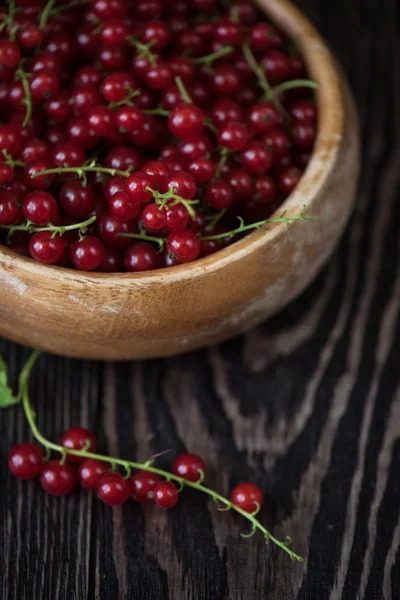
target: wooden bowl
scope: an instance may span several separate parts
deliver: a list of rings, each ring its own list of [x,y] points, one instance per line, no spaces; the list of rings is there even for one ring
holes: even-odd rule
[[[289,231],[285,224],[276,224],[254,232],[227,248],[193,263],[142,274],[87,274],[58,267],[44,266],[0,246],[0,335],[11,340],[61,355],[98,359],[137,359],[177,354],[222,341],[244,331],[282,309],[310,283],[332,252],[346,225],[352,208],[359,168],[359,136],[357,116],[347,85],[326,45],[309,21],[288,0],[257,0],[268,16],[297,43],[305,59],[312,79],[320,84],[317,96],[319,119],[319,130],[313,155],[302,181],[281,208],[294,216],[306,205],[306,213],[314,222],[295,222]]]

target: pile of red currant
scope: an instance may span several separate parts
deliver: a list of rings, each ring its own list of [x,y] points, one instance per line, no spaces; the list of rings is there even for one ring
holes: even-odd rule
[[[316,134],[317,114],[312,90],[317,86],[308,80],[303,62],[292,42],[261,16],[251,0],[80,0],[11,0],[0,8],[0,241],[15,251],[41,263],[104,272],[140,272],[189,262],[219,250],[250,230],[262,226],[297,185],[310,158]]]
[[[74,489],[78,479],[81,486],[88,491],[96,491],[100,499],[109,506],[123,505],[130,497],[142,504],[154,503],[163,508],[172,508],[178,503],[178,490],[175,484],[167,480],[151,470],[150,462],[147,467],[125,477],[111,468],[113,464],[94,458],[70,455],[67,450],[86,451],[93,454],[96,449],[96,439],[89,430],[79,427],[66,431],[59,440],[59,445],[67,451],[61,461],[46,460],[40,447],[30,443],[21,443],[11,449],[8,459],[9,469],[16,478],[28,480],[38,477],[41,485],[47,493],[57,496],[67,495]],[[206,468],[203,460],[199,455],[186,453],[177,457],[172,466],[171,476],[193,483],[202,482]],[[232,490],[230,501],[236,506],[248,513],[256,513],[263,504],[263,493],[258,486],[252,483],[241,483]],[[74,466],[78,467],[77,473]]]

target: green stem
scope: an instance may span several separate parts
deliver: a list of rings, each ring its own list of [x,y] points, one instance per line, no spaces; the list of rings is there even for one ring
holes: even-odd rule
[[[303,87],[314,89],[319,89],[319,84],[310,80],[298,79],[300,80],[293,80],[284,82],[278,85],[273,88],[272,93],[276,96],[285,91],[296,88]]]
[[[0,225],[0,229],[8,230],[11,235],[16,231],[26,231],[30,233],[34,233],[46,231],[50,231],[61,236],[68,231],[78,230],[81,232],[85,232],[90,225],[96,221],[96,216],[93,216],[81,223],[64,226],[55,226],[51,224],[41,227],[34,226],[28,222],[22,225]]]
[[[35,178],[43,175],[54,174],[69,173],[73,173],[77,174],[81,179],[86,172],[104,173],[112,176],[119,175],[124,177],[128,177],[131,172],[130,168],[125,171],[110,168],[100,167],[92,164],[87,166],[75,167],[63,167],[48,169],[34,174],[31,178]]]
[[[40,29],[43,31],[45,30],[47,23],[47,21],[50,15],[52,10],[55,3],[55,0],[48,0],[42,12],[41,13],[39,24]]]
[[[219,131],[218,130],[213,124],[211,120],[212,119],[206,118],[204,121],[205,125],[216,135],[218,135]]]
[[[9,0],[9,8],[7,21],[9,30],[9,38],[11,41],[15,41],[16,36],[16,32],[18,28],[15,24],[15,19],[16,7],[15,0]]]
[[[192,99],[188,93],[186,88],[181,78],[179,77],[175,77],[175,82],[180,92],[182,97],[185,102],[190,104],[193,103]]]
[[[72,0],[72,1],[66,4],[60,5],[62,6],[55,7],[50,10],[50,15],[54,15],[70,9],[76,7],[89,3],[92,0]]]
[[[168,117],[170,113],[168,111],[161,108],[157,108],[155,109],[146,109],[142,111],[144,114],[156,116]]]
[[[158,244],[161,251],[164,247],[164,245],[166,240],[165,239],[160,237],[150,236],[144,233],[121,233],[117,234],[119,237],[137,239]]]
[[[148,44],[144,44],[137,40],[134,36],[131,36],[126,40],[138,50],[139,56],[145,57],[149,60],[152,67],[156,66],[157,60],[157,55],[151,52],[151,48],[154,43],[153,41]]]
[[[214,179],[218,179],[220,176],[223,168],[229,156],[230,152],[227,148],[222,148],[221,153],[220,159],[217,166],[215,174]]]
[[[28,124],[32,114],[32,99],[31,92],[29,84],[29,76],[24,70],[21,65],[16,72],[16,77],[22,81],[25,97],[23,100],[26,108],[24,120],[22,124],[24,128]]]
[[[128,105],[130,106],[134,106],[134,103],[130,101],[141,94],[140,90],[138,89],[134,90],[130,89],[127,91],[129,91],[128,96],[124,99],[120,101],[116,102],[113,102],[109,103],[108,107],[112,109],[115,109],[124,106]]]
[[[208,236],[204,236],[200,237],[200,241],[205,241],[223,239],[229,236],[233,237],[243,232],[255,229],[259,229],[268,224],[277,223],[285,223],[289,228],[292,221],[311,221],[311,218],[304,217],[305,206],[299,215],[285,217],[286,211],[279,217],[274,219],[266,219],[262,221],[256,222],[251,224],[245,225],[243,219],[239,217],[240,226],[235,229],[225,233],[212,235]]]
[[[269,83],[265,74],[263,70],[259,65],[252,52],[249,45],[246,43],[242,43],[242,50],[245,58],[257,77],[259,85],[264,92],[264,98],[270,98],[271,100],[282,114],[286,116],[286,111],[275,94],[273,89]]]
[[[198,482],[194,482],[187,480],[167,471],[152,466],[148,463],[139,463],[120,459],[94,453],[83,450],[79,451],[75,450],[68,450],[68,454],[88,459],[94,459],[109,463],[111,465],[117,465],[122,467],[128,475],[132,469],[142,470],[156,474],[168,480],[176,482],[182,489],[186,486],[199,491],[212,498],[216,503],[220,502],[227,509],[233,510],[248,520],[252,525],[254,530],[259,529],[263,534],[267,542],[270,540],[283,550],[288,553],[291,559],[302,562],[303,558],[292,551],[288,546],[291,541],[289,538],[284,542],[273,536],[260,522],[256,517],[259,508],[252,514],[249,513],[232,503],[225,497],[203,485],[201,476]],[[33,435],[40,444],[47,450],[52,450],[58,453],[63,457],[66,455],[66,449],[47,440],[41,433],[36,424],[35,416],[30,402],[28,385],[31,371],[39,356],[39,351],[35,349],[25,366],[21,374],[20,381],[20,394],[22,398],[23,409]]]
[[[226,213],[228,209],[223,209],[210,218],[209,223],[204,230],[208,232],[213,231],[216,226],[224,216]]]
[[[209,65],[214,61],[227,55],[233,52],[233,47],[229,46],[226,46],[211,54],[201,57],[193,59],[192,62],[199,65]]]

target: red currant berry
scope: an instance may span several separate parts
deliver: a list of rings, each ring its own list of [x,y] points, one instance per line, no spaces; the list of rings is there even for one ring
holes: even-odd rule
[[[166,165],[162,162],[158,161],[151,161],[144,164],[141,171],[151,177],[155,183],[157,187],[163,182],[170,173],[170,171]]]
[[[61,236],[57,234],[54,236],[53,232],[49,231],[43,231],[34,234],[29,243],[29,252],[32,258],[43,264],[53,264],[58,262],[62,257],[66,248],[66,242]]]
[[[154,489],[154,503],[163,508],[168,509],[173,507],[177,504],[178,500],[178,494],[176,486],[172,483],[167,481],[162,481],[157,483]]]
[[[298,148],[305,149],[311,149],[315,141],[316,131],[314,123],[300,122],[296,122],[293,126],[291,130],[291,138],[293,145]]]
[[[43,489],[48,493],[55,496],[60,496],[69,494],[74,488],[76,484],[76,473],[70,464],[62,464],[55,460],[51,460],[44,465],[41,471],[40,478],[40,483]]]
[[[294,104],[290,107],[289,112],[293,119],[298,122],[305,123],[310,123],[315,124],[317,116],[316,107],[314,102],[310,100],[299,100]]]
[[[183,83],[187,85],[192,83],[195,75],[195,68],[193,64],[190,60],[180,56],[173,56],[168,58],[168,64],[173,74],[173,78],[180,77]],[[174,84],[171,88],[167,88],[166,93],[170,89],[179,89]],[[166,106],[168,105],[163,100],[163,105]],[[175,108],[176,106],[169,106],[169,108]],[[180,98],[181,98],[179,90],[178,92]]]
[[[0,186],[4,183],[12,181],[14,177],[14,172],[13,167],[5,163],[0,163]]]
[[[174,109],[170,114],[168,121],[168,127],[171,133],[180,139],[185,140],[197,137],[203,129],[204,125],[204,113],[200,108],[192,104],[186,104]]]
[[[17,43],[10,40],[0,39],[0,67],[13,68],[17,67],[19,62],[21,58],[21,53],[19,47]]]
[[[116,127],[116,121],[114,113],[111,109],[105,106],[98,105],[89,108],[86,113],[86,116],[90,130],[97,136],[104,137],[111,136]]]
[[[232,190],[234,200],[242,201],[249,200],[252,196],[254,192],[254,183],[252,178],[246,170],[242,169],[234,169],[227,175],[227,180]]]
[[[281,191],[285,194],[289,195],[295,188],[298,184],[303,174],[302,170],[296,167],[290,167],[284,170],[279,176],[279,187]]]
[[[149,68],[146,73],[144,78],[149,88],[157,90],[163,90],[171,84],[173,75],[171,70],[168,64],[163,62],[159,62],[158,64]]]
[[[92,189],[89,185],[84,186],[80,181],[70,180],[64,184],[59,193],[59,201],[64,211],[68,214],[74,217],[87,217],[95,207],[95,196]]]
[[[203,134],[194,139],[192,139],[182,142],[179,146],[179,155],[188,163],[193,161],[198,158],[206,156],[212,152],[213,145],[209,137]]]
[[[23,144],[23,140],[21,135],[16,127],[12,125],[0,125],[0,152],[1,156],[5,150],[10,156],[16,156],[22,149]]]
[[[111,18],[117,18],[124,19],[127,15],[129,6],[127,0],[94,0],[91,5],[91,9],[95,15],[99,20],[103,22]]]
[[[71,450],[76,450],[80,451],[84,449],[90,452],[95,452],[97,444],[93,433],[88,430],[81,427],[76,427],[70,429],[63,434],[59,440],[59,445]],[[84,457],[67,454],[67,460],[72,463],[79,463],[83,461]]]
[[[167,218],[166,216],[166,212],[164,208],[154,203],[149,203],[143,210],[141,218],[144,226],[151,231],[157,231],[162,229],[165,227]]]
[[[290,144],[289,139],[287,135],[283,129],[273,129],[265,134],[262,139],[273,154],[274,159],[279,158],[288,153]]]
[[[87,236],[71,245],[71,259],[74,265],[78,270],[89,271],[95,270],[103,261],[105,257],[105,249],[103,244],[97,237],[91,236]]]
[[[131,272],[140,272],[153,270],[159,267],[159,258],[155,249],[151,244],[144,242],[140,242],[132,245],[126,251],[124,263],[126,271]]]
[[[97,491],[100,478],[106,473],[110,471],[110,465],[107,463],[99,460],[93,459],[86,459],[79,465],[78,472],[78,478],[79,482],[83,488],[89,491]]]
[[[195,454],[186,453],[181,455],[176,458],[172,466],[172,472],[176,475],[193,482],[198,482],[201,478],[201,471],[204,475],[206,469],[205,464],[202,458]]]
[[[97,87],[93,85],[90,84],[82,86],[76,88],[72,91],[70,99],[70,103],[72,107],[74,115],[79,117],[85,115],[90,108],[101,104],[102,100],[100,93]]]
[[[189,222],[190,217],[186,207],[181,204],[177,204],[171,206],[167,208],[166,217],[166,222],[165,226],[168,231],[173,232],[177,232],[185,230]]]
[[[216,67],[212,76],[212,82],[215,92],[220,95],[234,96],[238,92],[243,84],[243,80],[241,74],[234,66],[226,65],[222,65],[217,67]]]
[[[124,504],[128,499],[130,495],[130,487],[128,481],[123,478],[120,474],[110,472],[101,476],[98,482],[98,496],[104,503],[110,506],[116,506]]]
[[[213,122],[217,127],[221,128],[227,125],[231,122],[239,122],[243,120],[243,111],[237,102],[229,99],[221,99],[214,103],[211,109],[211,115]]]
[[[139,215],[140,209],[140,205],[134,202],[130,196],[124,191],[121,191],[114,194],[109,201],[109,208],[111,213],[116,217],[124,221],[130,221],[134,219]]]
[[[158,20],[154,20],[148,22],[143,29],[141,37],[141,41],[146,44],[151,44],[151,48],[155,50],[160,50],[166,47],[170,41],[171,35],[168,26],[162,21]]]
[[[273,49],[280,49],[283,45],[283,39],[281,35],[274,26],[268,23],[257,23],[252,29],[250,33],[250,45],[253,51],[257,52],[262,51],[267,51]]]
[[[173,173],[167,176],[163,182],[160,188],[161,192],[165,193],[169,190],[173,191],[177,195],[185,199],[189,200],[193,199],[196,195],[197,191],[197,183],[193,176],[188,173],[184,172],[178,173]]]
[[[39,475],[43,465],[43,451],[37,446],[30,443],[22,443],[14,446],[10,451],[8,457],[8,467],[12,474],[19,479],[28,480],[33,479]]]
[[[30,193],[24,198],[22,205],[22,213],[25,219],[31,221],[34,225],[41,226],[51,223],[54,224],[58,216],[58,206],[54,197],[47,192],[38,190]]]
[[[281,124],[282,120],[281,116],[275,106],[272,103],[264,102],[253,105],[249,110],[247,115],[248,127],[253,134],[265,133],[277,127]]]
[[[68,121],[67,127],[67,134],[70,139],[75,142],[83,148],[87,150],[95,147],[98,143],[99,139],[89,128],[86,119],[82,118],[73,118]],[[64,140],[64,133],[62,133],[62,139],[57,140],[53,140],[53,143],[58,143]]]
[[[153,192],[146,188],[154,189],[154,182],[153,178],[144,173],[138,172],[130,175],[129,176],[126,181],[126,191],[133,201],[138,202],[146,202],[150,201],[153,197]]]
[[[102,215],[100,221],[100,234],[102,239],[107,246],[111,248],[123,248],[131,244],[131,240],[120,235],[122,233],[133,233],[135,228],[134,222],[130,221],[123,221],[111,214],[107,214]]]
[[[260,63],[261,68],[264,70],[268,81],[273,85],[278,83],[287,79],[290,74],[290,64],[288,55],[279,50],[274,50],[274,49],[267,52],[267,53],[262,59]]]
[[[188,230],[184,231],[172,233],[167,237],[167,250],[171,253],[182,263],[190,262],[196,259],[200,254],[201,244],[197,235],[193,231]]]
[[[130,91],[136,89],[136,82],[132,74],[128,72],[123,71],[111,74],[104,79],[101,86],[101,92],[104,98],[108,102],[119,102],[124,100],[128,95]]]
[[[106,249],[105,253],[105,257],[103,261],[98,270],[105,273],[114,273],[122,271],[122,259],[120,254],[117,250],[111,249]]]
[[[59,90],[60,82],[58,75],[53,71],[36,71],[32,73],[29,83],[32,99],[35,102],[39,102],[47,100],[56,94]]]
[[[27,163],[32,162],[36,160],[50,160],[51,158],[52,145],[45,140],[39,139],[37,140],[31,140],[25,144],[21,153],[21,160]]]
[[[205,183],[211,180],[215,175],[216,171],[216,167],[214,163],[210,160],[204,157],[200,157],[189,163],[187,167],[187,171],[193,176],[198,183]]]
[[[143,161],[141,155],[131,147],[125,146],[116,146],[105,156],[104,163],[105,167],[112,169],[125,170],[129,168],[133,171],[137,171],[141,166]]]
[[[114,18],[107,21],[104,25],[100,33],[100,37],[101,43],[105,46],[112,48],[117,48],[121,46],[125,41],[129,34],[129,26],[125,21],[121,19]]]
[[[230,497],[230,501],[236,506],[248,513],[252,513],[256,511],[258,507],[263,506],[264,498],[262,490],[256,485],[248,482],[238,484],[232,491]]]
[[[44,34],[38,25],[33,23],[29,23],[21,27],[17,32],[17,38],[19,45],[26,49],[30,49],[38,47],[42,43],[44,38]]]
[[[222,181],[215,181],[210,183],[206,190],[205,199],[208,204],[217,210],[224,210],[228,208],[232,205],[234,198],[232,189],[228,182]]]
[[[47,170],[52,169],[53,165],[49,160],[43,159],[35,160],[25,166],[24,173],[24,179],[27,184],[31,187],[35,189],[42,190],[50,187],[53,182],[55,178],[55,174],[50,174],[40,175],[41,172]]]
[[[243,151],[241,155],[241,161],[244,168],[251,174],[260,174],[269,170],[273,163],[273,155],[263,142],[251,141]]]
[[[76,143],[71,141],[67,141],[56,145],[51,155],[51,159],[55,166],[60,167],[77,167],[82,165],[85,161],[85,154],[82,148]]]
[[[78,87],[90,84],[95,86],[99,85],[102,79],[102,74],[100,70],[95,67],[91,65],[88,65],[83,67],[76,72],[74,76],[74,87]],[[109,100],[106,98],[104,98],[110,102],[114,100]]]
[[[5,225],[7,226],[16,224],[21,218],[21,212],[18,203],[17,198],[14,193],[6,190],[0,190],[0,225]]]
[[[237,152],[241,150],[245,147],[249,140],[249,134],[245,126],[238,122],[231,122],[221,129],[218,138],[218,143],[223,147],[233,152]]]
[[[160,476],[151,472],[143,471],[136,471],[130,479],[131,496],[137,501],[144,504],[152,503],[154,499],[154,490],[157,484],[162,481]]]

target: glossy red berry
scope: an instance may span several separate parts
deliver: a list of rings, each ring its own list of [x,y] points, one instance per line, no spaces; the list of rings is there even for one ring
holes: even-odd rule
[[[48,493],[55,496],[60,496],[69,494],[75,487],[77,478],[75,471],[69,463],[63,464],[55,460],[51,460],[44,465],[40,474],[40,483],[43,489]]]
[[[264,70],[268,81],[273,85],[274,85],[287,79],[290,74],[290,63],[288,55],[279,50],[272,49],[262,58],[260,65]]]
[[[123,237],[119,234],[132,233],[136,230],[132,221],[123,221],[111,214],[107,213],[101,216],[99,226],[101,238],[109,248],[123,248],[131,244],[131,239]]]
[[[173,232],[177,232],[185,230],[189,223],[190,217],[186,207],[181,204],[177,204],[168,207],[166,213],[166,220],[165,227],[168,231]]]
[[[281,124],[282,120],[281,116],[276,107],[272,103],[266,102],[253,105],[248,112],[247,119],[248,127],[253,134],[259,134],[268,132],[276,128]]]
[[[0,67],[12,68],[16,68],[21,58],[21,53],[19,47],[17,43],[10,40],[2,39],[0,41]]]
[[[50,187],[53,182],[55,178],[55,174],[49,174],[41,175],[42,172],[52,169],[53,167],[52,163],[46,159],[39,159],[31,162],[26,165],[24,171],[24,179],[27,184],[32,188],[40,190],[46,189]]]
[[[108,102],[119,102],[125,99],[128,95],[130,91],[136,89],[136,82],[134,77],[129,71],[121,71],[119,72],[113,73],[104,79],[101,85],[101,92],[104,98]]]
[[[263,492],[256,484],[248,482],[238,484],[232,491],[230,497],[231,502],[246,512],[251,513],[255,512],[257,508],[262,507],[264,500]]]
[[[154,473],[143,471],[136,471],[130,479],[130,484],[131,496],[137,501],[144,504],[152,503],[154,499],[154,490],[157,484],[162,481],[161,477]]]
[[[86,113],[89,128],[90,128],[94,135],[102,137],[106,137],[112,134],[116,127],[116,121],[114,113],[110,108],[100,105],[89,107]]]
[[[29,243],[29,252],[31,257],[43,264],[56,264],[62,257],[66,248],[66,241],[58,234],[54,235],[51,231],[42,231],[33,235]]]
[[[93,433],[86,429],[81,427],[76,427],[68,430],[59,438],[59,445],[71,450],[77,450],[79,451],[85,449],[89,452],[95,452],[97,444]],[[79,463],[85,459],[79,456],[75,456],[71,454],[67,454],[67,460],[72,463]]]
[[[170,31],[166,23],[162,21],[158,20],[152,20],[147,23],[143,29],[141,36],[142,42],[146,44],[151,44],[151,48],[155,50],[160,50],[166,47],[170,41],[171,35]]]
[[[234,96],[240,89],[243,84],[242,76],[236,67],[228,65],[222,65],[215,68],[212,78],[213,87],[216,93],[220,95]]]
[[[121,19],[114,18],[107,21],[104,25],[100,33],[100,40],[103,45],[112,48],[117,48],[121,46],[125,41],[129,34],[129,26],[125,21]]]
[[[260,174],[269,170],[273,163],[273,156],[265,144],[256,141],[252,141],[246,146],[241,155],[241,161],[244,168],[251,174]]]
[[[258,52],[281,48],[283,45],[283,39],[281,35],[274,26],[268,23],[258,23],[251,29],[250,36],[250,45],[253,51]]]
[[[159,267],[159,258],[155,249],[152,245],[146,242],[138,242],[129,247],[126,252],[124,263],[125,269],[129,272],[140,272],[153,270]]]
[[[30,221],[37,226],[42,226],[48,223],[55,224],[58,214],[58,206],[54,196],[44,191],[37,190],[30,193],[25,197],[22,203],[22,213],[25,219]]]
[[[78,270],[87,271],[92,271],[99,267],[105,257],[105,249],[103,243],[96,236],[86,236],[81,240],[76,241],[71,247],[71,261]]]
[[[194,482],[198,482],[201,478],[201,472],[204,476],[206,469],[205,464],[202,458],[195,454],[186,453],[181,455],[176,458],[172,466],[172,472],[177,475],[185,479]]]
[[[189,200],[193,199],[196,195],[197,191],[197,183],[193,176],[188,173],[184,172],[179,172],[177,173],[173,173],[167,176],[162,182],[160,187],[160,191],[164,193],[169,190],[173,192],[177,195],[185,199]]]
[[[316,133],[316,129],[314,123],[302,122],[296,122],[293,126],[290,133],[292,142],[295,147],[302,149],[309,149],[313,146],[315,139]]]
[[[232,121],[220,130],[218,137],[218,143],[223,147],[233,152],[237,152],[241,150],[245,147],[249,140],[249,134],[247,128],[239,122]]]
[[[22,149],[23,144],[23,140],[21,135],[16,127],[12,125],[0,125],[0,154],[3,155],[3,151],[5,151],[12,156],[16,156]]]
[[[209,184],[206,191],[205,198],[206,202],[216,210],[223,210],[229,208],[233,202],[234,198],[233,193],[231,186],[227,182],[218,180]]]
[[[127,178],[126,185],[126,190],[127,194],[131,197],[133,201],[138,202],[146,202],[150,201],[153,197],[152,189],[154,185],[154,181],[151,176],[147,175],[148,174],[138,172],[132,174]]]
[[[14,177],[14,172],[13,167],[5,163],[0,163],[0,185],[7,182],[12,181]]]
[[[95,196],[92,189],[89,185],[84,186],[80,181],[71,180],[66,182],[59,192],[59,202],[66,213],[76,218],[87,217],[94,208],[95,206]]]
[[[316,106],[314,102],[310,100],[299,100],[290,107],[289,112],[293,119],[298,122],[305,123],[310,123],[315,124],[317,116]]]
[[[124,504],[128,499],[130,495],[130,487],[128,481],[119,474],[110,472],[101,476],[98,482],[98,496],[104,503],[110,506],[116,506]]]
[[[187,169],[188,173],[192,175],[198,183],[205,183],[211,180],[215,175],[216,171],[216,167],[214,163],[210,160],[204,157],[199,157],[188,164]]]
[[[166,212],[164,208],[155,203],[151,203],[143,209],[141,220],[142,219],[143,226],[147,229],[151,231],[157,231],[163,229],[166,225],[167,217]]]
[[[176,232],[170,234],[167,239],[167,250],[171,253],[182,263],[190,262],[196,259],[200,254],[201,244],[197,235],[193,231],[187,230],[186,231]]]
[[[18,203],[17,198],[14,193],[6,190],[0,190],[0,225],[5,225],[7,226],[16,224],[20,220],[22,216],[19,207]]]
[[[180,139],[184,140],[196,137],[202,132],[204,124],[204,113],[200,108],[192,104],[186,104],[174,109],[170,114],[168,121],[168,127],[171,133]]]
[[[59,76],[53,71],[48,71],[45,70],[41,71],[35,71],[32,75],[29,81],[29,85],[33,102],[37,102],[47,100],[53,96],[58,92],[60,85]]]
[[[227,125],[231,122],[241,122],[243,119],[243,110],[238,103],[233,100],[227,99],[220,99],[215,102],[211,108],[211,113],[212,119],[214,123],[217,127],[221,128]]]
[[[279,176],[279,187],[282,192],[287,195],[291,193],[295,188],[298,184],[302,176],[302,170],[296,167],[290,167],[284,170]]]
[[[30,443],[22,443],[14,446],[10,451],[8,457],[8,467],[11,473],[16,477],[20,479],[27,480],[33,479],[39,475],[43,465],[43,451],[37,446]]]
[[[81,486],[85,489],[89,491],[97,491],[100,478],[106,473],[110,471],[110,465],[107,463],[99,460],[93,459],[86,459],[79,465],[78,472],[78,479]]]
[[[116,217],[124,221],[129,221],[135,219],[139,215],[140,211],[140,204],[133,201],[131,197],[124,191],[121,191],[116,193],[110,198],[109,203],[109,209],[112,214]]]
[[[55,166],[60,167],[77,167],[82,165],[85,161],[85,154],[82,148],[76,143],[71,141],[67,141],[56,145],[51,154],[51,159]]]
[[[157,484],[154,489],[154,503],[163,508],[168,509],[173,507],[177,504],[178,500],[178,494],[176,486],[172,483],[167,481],[162,481]]]

